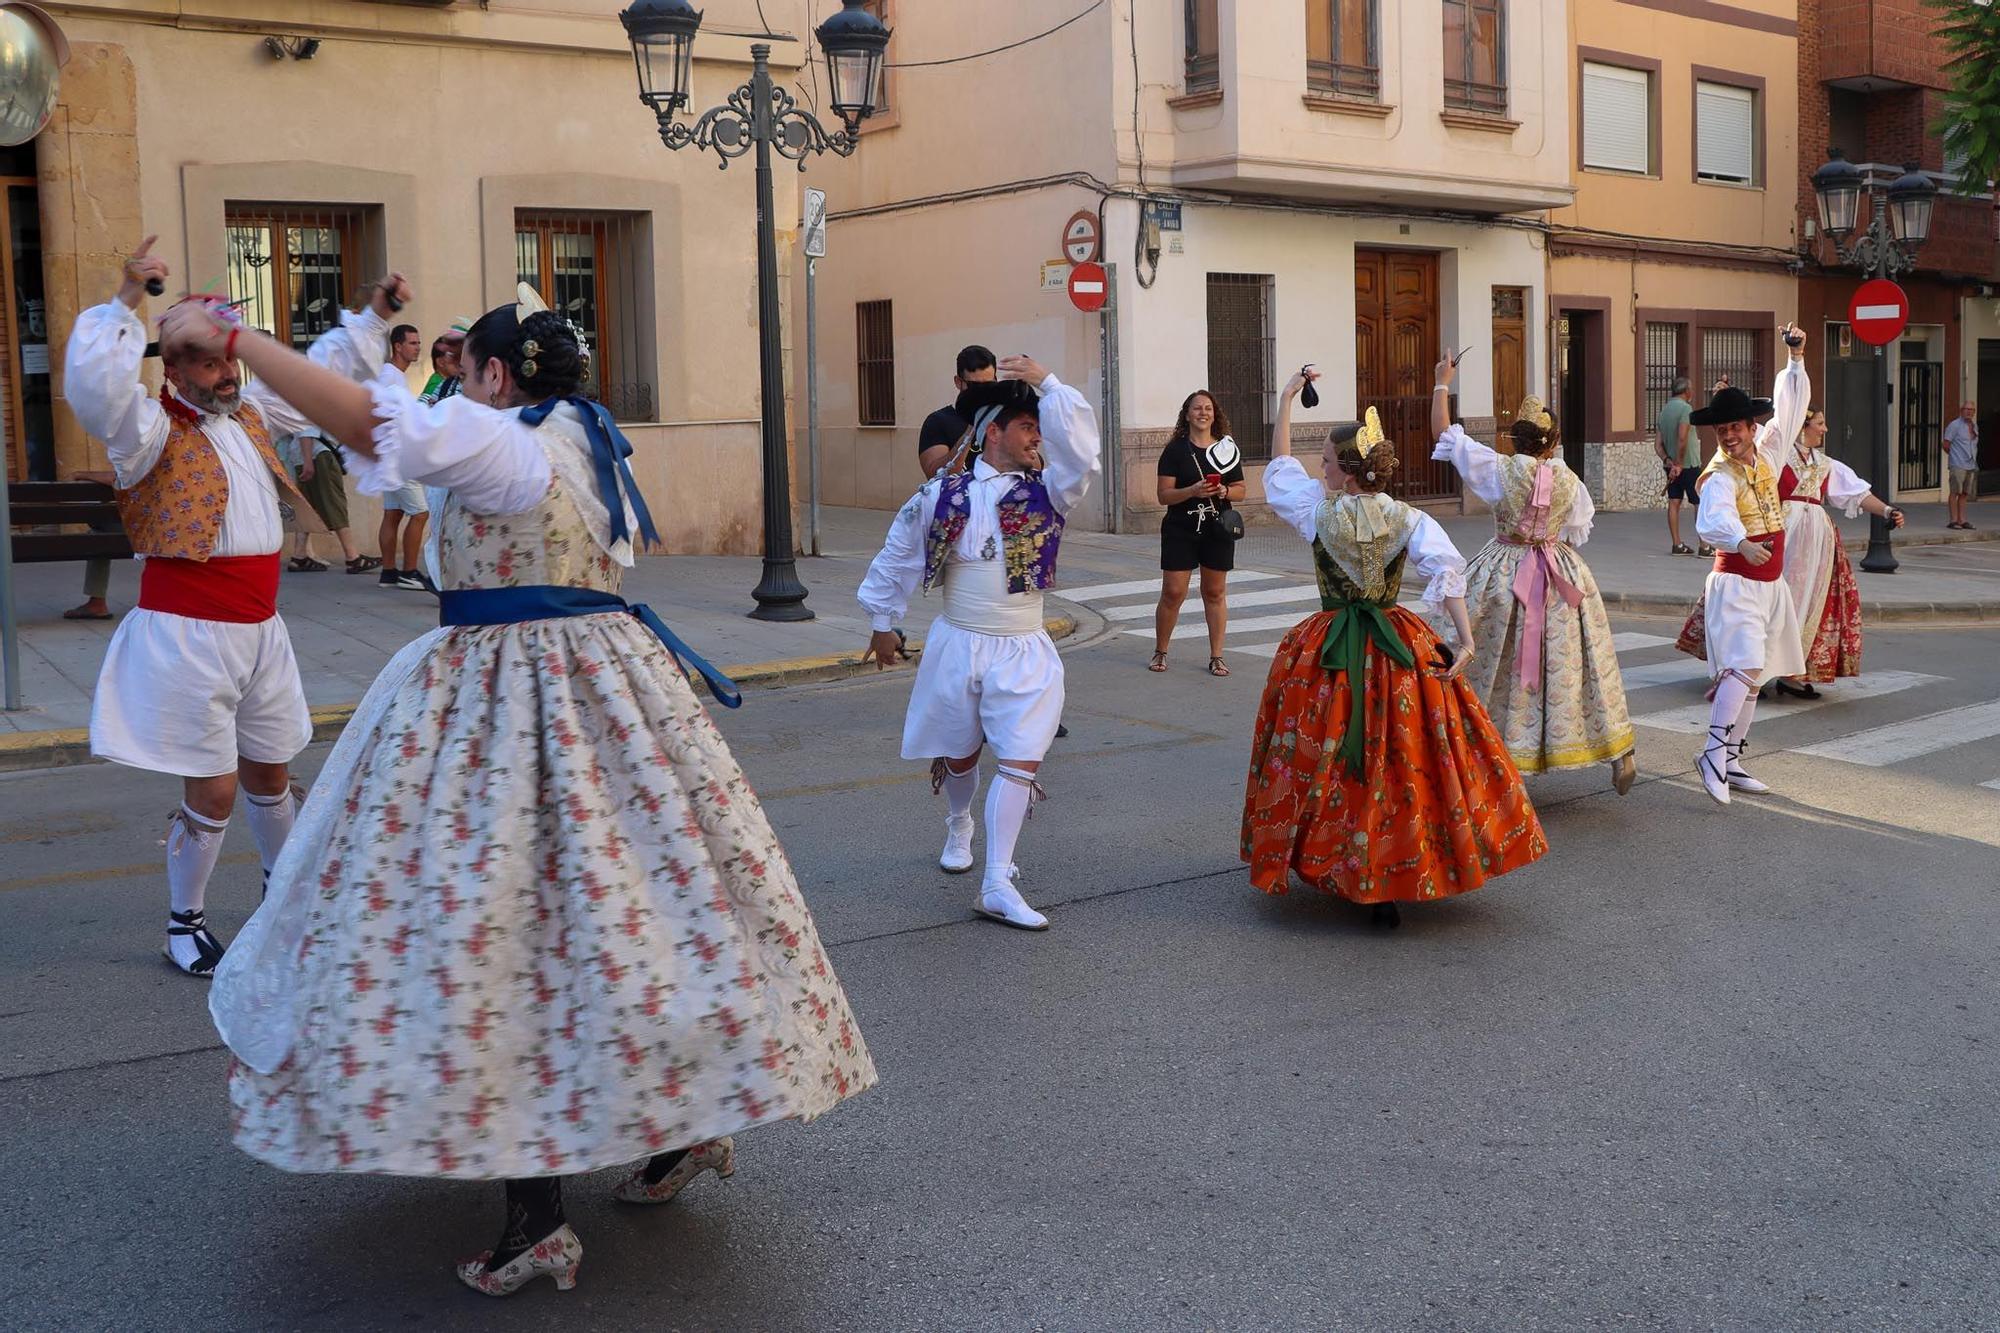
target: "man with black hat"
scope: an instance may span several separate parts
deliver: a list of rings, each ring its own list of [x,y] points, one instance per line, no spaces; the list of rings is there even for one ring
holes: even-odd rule
[[[1713,426],[1719,447],[1696,483],[1699,497],[1696,525],[1699,538],[1718,553],[1706,583],[1704,627],[1708,662],[1714,683],[1707,741],[1696,770],[1712,800],[1727,806],[1732,790],[1758,794],[1769,788],[1746,772],[1742,763],[1762,677],[1800,675],[1805,669],[1797,611],[1783,576],[1785,513],[1778,492],[1778,474],[1785,452],[1804,424],[1811,388],[1803,361],[1804,333],[1792,324],[1780,332],[1790,354],[1769,398],[1755,398],[1728,384],[1689,419],[1694,425]]]
[[[906,719],[901,755],[906,759],[931,759],[934,789],[946,793],[950,806],[941,867],[952,874],[971,870],[978,760],[986,744],[994,747],[1000,764],[987,801],[986,867],[975,910],[1019,929],[1044,930],[1048,919],[1027,904],[1015,885],[1014,847],[1033,800],[1042,794],[1036,776],[1059,726],[1064,698],[1064,666],[1043,626],[1043,594],[1052,585],[1065,518],[1084,497],[1099,472],[1099,433],[1093,410],[1083,396],[1025,355],[1000,360],[1000,380],[966,384],[955,405],[970,427],[960,452],[979,442],[983,453],[969,468],[943,467],[898,514],[857,595],[874,631],[867,654],[885,667],[899,658],[900,640],[893,630],[914,593],[942,585],[945,608],[928,633]]]

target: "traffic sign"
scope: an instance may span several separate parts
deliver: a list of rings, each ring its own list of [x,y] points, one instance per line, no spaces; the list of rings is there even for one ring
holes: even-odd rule
[[[1087,313],[1097,312],[1106,304],[1108,293],[1107,273],[1102,266],[1093,262],[1077,263],[1071,270],[1067,282],[1068,298],[1078,310]]]
[[[1069,218],[1064,227],[1062,249],[1066,258],[1073,264],[1083,264],[1093,262],[1098,258],[1101,241],[1097,216],[1092,210],[1080,210]]]
[[[807,257],[816,258],[824,257],[826,253],[826,196],[823,190],[809,187],[804,191],[804,231],[803,252]]]
[[[1905,330],[1909,319],[1909,301],[1903,289],[1894,282],[1884,279],[1873,279],[1859,286],[1851,300],[1848,317],[1855,336],[1871,346],[1880,347],[1892,342]]]

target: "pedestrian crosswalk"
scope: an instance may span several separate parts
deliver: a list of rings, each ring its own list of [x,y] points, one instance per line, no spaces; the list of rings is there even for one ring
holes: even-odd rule
[[[1816,713],[1822,721],[1844,715],[1833,711],[1951,684],[1951,677],[1920,671],[1871,668],[1860,677],[1822,688],[1822,698],[1774,703],[1759,713],[1758,734],[1765,755],[1778,750],[1877,770],[2000,739],[2000,702],[1982,702],[1868,726],[1806,743],[1788,745],[1774,728]],[[1629,630],[1613,633],[1634,724],[1638,727],[1695,737],[1707,730],[1707,664],[1673,650],[1673,635]],[[1286,633],[1315,610],[1319,593],[1310,575],[1239,569],[1230,575],[1228,654],[1270,660]],[[1159,580],[1148,578],[1059,590],[1058,596],[1090,606],[1124,636],[1152,643]],[[1171,641],[1205,640],[1206,629],[1198,596],[1189,595]],[[1977,789],[2000,796],[2000,777],[1973,781]],[[1414,609],[1420,604],[1415,589],[1406,589],[1404,604]],[[2000,764],[2000,746],[1991,757]]]

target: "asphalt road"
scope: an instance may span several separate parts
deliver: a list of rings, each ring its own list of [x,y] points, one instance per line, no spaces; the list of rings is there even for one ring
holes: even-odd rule
[[[14,1329],[549,1327],[677,1329],[1986,1328],[2000,1308],[2000,1041],[1992,954],[2000,931],[2000,788],[2000,721],[2000,628],[1871,633],[1866,666],[1894,690],[1760,713],[1752,765],[1778,794],[1717,811],[1691,780],[1694,735],[1669,729],[1702,688],[1677,669],[1665,622],[1621,621],[1642,731],[1640,786],[1621,801],[1597,772],[1533,780],[1553,851],[1538,865],[1374,935],[1360,912],[1305,892],[1269,900],[1249,889],[1234,852],[1244,766],[1269,632],[1247,633],[1231,680],[1205,678],[1190,640],[1166,677],[1147,675],[1140,619],[1096,620],[1144,596],[1095,599],[1091,627],[1069,647],[1071,735],[1051,757],[1050,795],[1021,842],[1026,892],[1054,918],[1046,936],[1021,935],[969,917],[970,882],[934,871],[942,806],[894,751],[908,679],[894,676],[760,693],[722,722],[788,845],[883,1074],[882,1085],[819,1122],[746,1135],[733,1182],[701,1181],[673,1208],[638,1216],[608,1201],[609,1177],[575,1183],[570,1210],[588,1253],[579,1288],[490,1302],[457,1286],[448,1265],[491,1240],[498,1186],[281,1175],[234,1151],[205,991],[160,961],[160,833],[174,794],[159,778],[104,766],[0,776],[0,1109],[9,1259],[0,1268],[0,1320]],[[255,903],[257,875],[247,831],[236,827],[210,909],[227,936]]]

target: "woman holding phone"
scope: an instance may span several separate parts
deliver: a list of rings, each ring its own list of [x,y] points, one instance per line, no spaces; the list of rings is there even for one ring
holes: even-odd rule
[[[1222,657],[1227,621],[1226,580],[1234,565],[1234,542],[1241,529],[1241,517],[1231,512],[1231,503],[1243,499],[1246,489],[1240,451],[1230,434],[1227,418],[1209,390],[1196,390],[1184,400],[1173,432],[1159,460],[1157,496],[1166,509],[1161,526],[1162,591],[1156,610],[1156,644],[1149,671],[1165,672],[1170,643],[1195,569],[1200,569],[1200,589],[1209,642],[1208,673],[1219,678],[1231,674]]]

